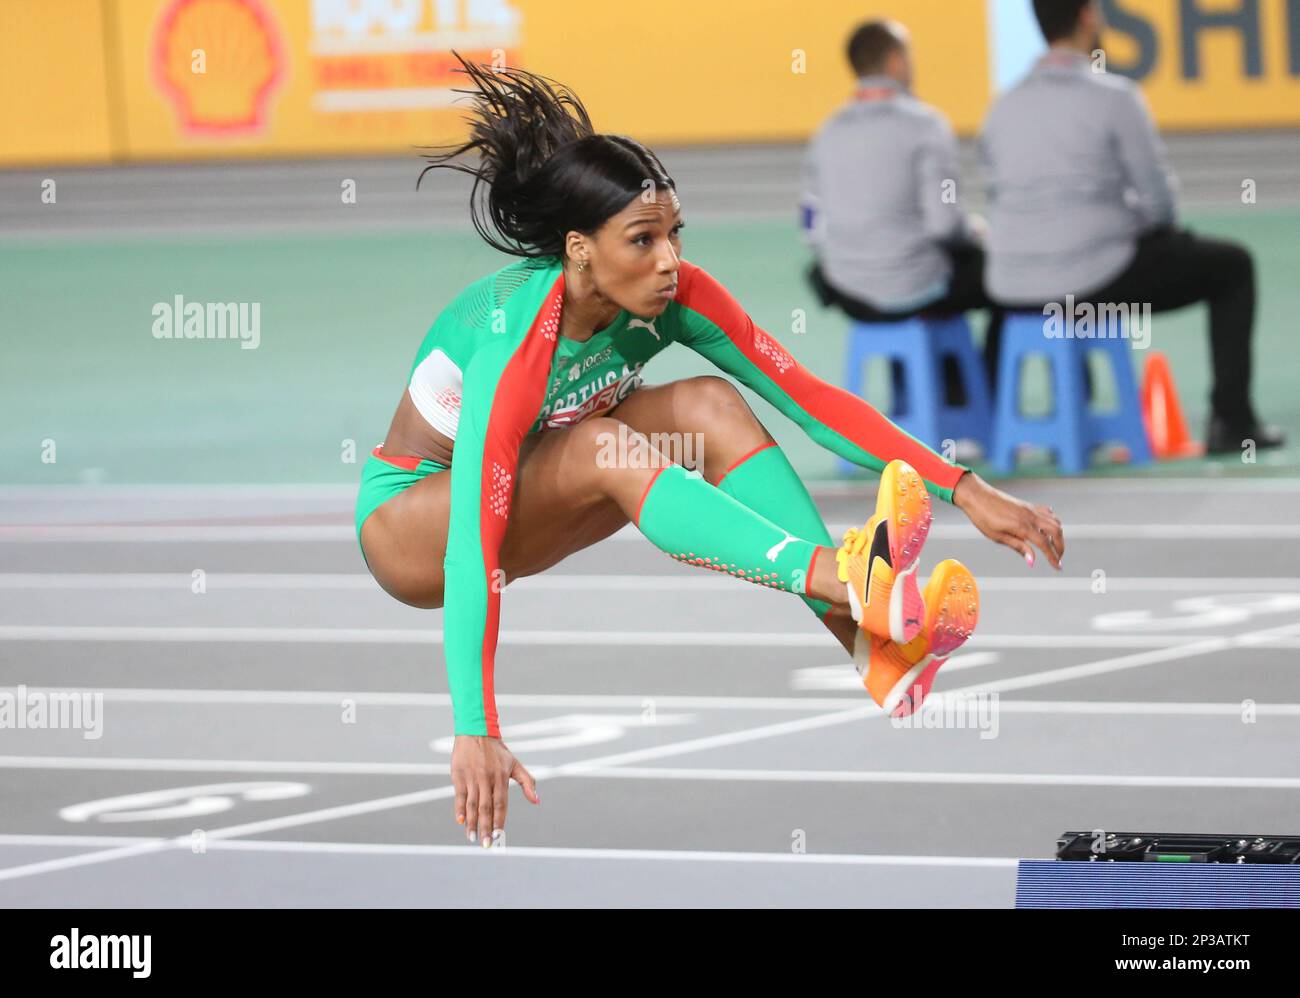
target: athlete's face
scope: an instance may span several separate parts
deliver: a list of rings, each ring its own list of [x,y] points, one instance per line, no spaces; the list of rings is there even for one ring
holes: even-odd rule
[[[679,201],[674,191],[664,190],[637,196],[621,211],[612,217],[596,232],[590,262],[592,279],[599,292],[619,307],[644,319],[662,314],[676,293],[681,251],[680,231],[683,225]]]

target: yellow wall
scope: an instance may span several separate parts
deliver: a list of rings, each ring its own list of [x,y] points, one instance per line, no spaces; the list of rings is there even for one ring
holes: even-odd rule
[[[76,163],[108,160],[111,150],[109,86],[106,76],[104,34],[99,0],[6,0],[0,5],[0,162],[12,164],[58,162]]]
[[[646,5],[628,0],[312,0],[0,0],[0,163],[22,163],[409,151],[413,146],[457,140],[465,130],[449,89],[465,85],[448,52],[453,47],[475,61],[499,60],[550,75],[575,88],[601,130],[628,133],[650,144],[804,139],[852,89],[843,49],[852,26],[872,16],[893,16],[909,25],[915,45],[916,93],[941,109],[964,135],[976,132],[991,96],[989,9],[985,0],[671,0]],[[1200,34],[1201,77],[1185,79],[1176,0],[1110,0],[1122,17],[1106,38],[1113,65],[1134,62],[1143,50],[1156,56],[1142,85],[1163,128],[1300,126],[1300,70],[1289,67],[1286,0],[1259,0],[1262,76],[1247,77],[1239,32],[1215,29]],[[1239,9],[1249,0],[1197,0],[1205,10]],[[1145,50],[1123,19],[1152,29]],[[483,23],[470,23],[469,11],[487,12]]]
[[[1122,11],[1133,14],[1155,29],[1155,63],[1140,83],[1161,127],[1174,129],[1300,126],[1300,65],[1292,72],[1287,51],[1289,36],[1294,33],[1300,46],[1300,7],[1295,25],[1288,27],[1286,0],[1258,0],[1259,76],[1248,77],[1245,56],[1249,34],[1229,27],[1202,27],[1185,42],[1177,4],[1171,0],[1117,0]],[[1112,64],[1134,63],[1141,51],[1133,34],[1113,29],[1104,40]],[[1198,7],[1210,13],[1249,10],[1249,0],[1198,0]],[[1199,50],[1199,79],[1185,75],[1184,48]]]
[[[460,115],[436,91],[465,85],[463,75],[452,71],[451,46],[469,58],[489,63],[497,52],[508,65],[521,65],[566,83],[580,95],[600,130],[631,133],[649,143],[796,139],[808,135],[832,106],[846,98],[852,84],[843,49],[852,26],[869,15],[906,16],[917,40],[921,96],[943,104],[962,129],[976,126],[988,85],[983,45],[984,15],[980,3],[945,0],[818,0],[817,18],[798,17],[789,0],[667,1],[652,5],[604,0],[497,0],[500,15],[517,17],[517,28],[468,23],[463,2],[450,5],[460,16],[442,23],[437,0],[420,5],[420,20],[397,30],[374,17],[359,38],[333,29],[338,20],[324,15],[344,9],[338,0],[121,0],[117,45],[122,54],[129,155],[139,158],[216,154],[386,151],[453,139],[463,132]],[[232,107],[250,101],[253,84],[268,77],[270,62],[279,68],[255,126],[203,133],[184,109],[202,93],[223,92]],[[189,55],[207,37],[223,39],[228,50],[207,46],[205,74],[190,73]],[[951,53],[943,40],[953,32],[976,43]],[[412,110],[390,109],[404,99],[419,104]],[[260,9],[262,21],[242,13]],[[160,43],[172,55],[159,59]]]
[[[601,130],[628,132],[649,143],[805,139],[834,107],[850,95],[854,80],[844,52],[852,27],[872,17],[893,16],[906,21],[915,40],[917,95],[941,105],[959,127],[973,129],[979,122],[988,89],[988,65],[984,50],[985,16],[982,3],[961,0],[751,0],[741,3],[719,0],[666,0],[660,3],[607,2],[555,5],[554,0],[520,0],[520,7],[530,12],[525,50],[528,68],[562,79],[577,91]],[[572,17],[543,17],[546,9],[572,10]],[[804,53],[803,72],[796,71],[797,52]],[[965,39],[969,44],[953,45],[953,38]]]

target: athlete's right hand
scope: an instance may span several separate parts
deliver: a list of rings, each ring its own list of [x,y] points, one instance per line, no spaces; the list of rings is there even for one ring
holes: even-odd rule
[[[540,805],[533,777],[513,755],[501,739],[488,736],[456,735],[454,742],[450,768],[455,794],[455,815],[457,823],[465,826],[469,842],[479,841],[485,848],[493,846],[496,835],[504,832],[508,802],[510,780],[518,781],[528,801]]]
[[[1062,525],[1050,507],[1032,505],[990,485],[969,469],[959,479],[952,492],[952,500],[984,535],[1017,551],[1031,568],[1035,565],[1031,544],[1038,546],[1055,569],[1060,570],[1065,547]]]

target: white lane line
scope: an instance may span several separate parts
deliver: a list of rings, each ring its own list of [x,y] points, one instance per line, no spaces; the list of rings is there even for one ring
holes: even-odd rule
[[[143,842],[156,842],[161,840],[155,837],[143,836],[98,836],[71,834],[38,834],[0,833],[0,846],[9,845],[29,846],[34,845],[47,845],[112,846]]]
[[[205,832],[207,840],[220,840],[244,835],[248,836],[345,818],[445,799],[454,797],[455,791],[453,785],[446,786],[324,808],[313,811],[243,823]],[[176,838],[177,843],[188,843],[192,838],[188,835]]]
[[[75,641],[247,642],[357,644],[441,644],[444,636],[440,628],[345,628],[124,626],[0,625],[0,640]],[[837,646],[830,633],[732,632],[502,630],[497,643],[534,646],[589,644],[661,646],[767,645],[783,647],[827,648]]]
[[[865,707],[801,720],[740,731],[725,735],[660,746],[654,749],[608,755],[577,763],[554,767],[532,767],[532,774],[539,780],[563,775],[571,769],[585,765],[610,766],[624,760],[633,761],[645,758],[659,758],[717,744],[734,744],[798,730],[827,726],[869,715]],[[206,842],[258,834],[446,799],[454,796],[454,787],[449,786],[397,795],[205,831]],[[188,834],[157,842],[148,842],[14,867],[0,870],[0,881],[8,880],[118,860],[174,847],[189,848],[193,837]],[[878,708],[872,703],[869,709],[880,717]]]
[[[450,694],[358,691],[317,691],[261,689],[96,688],[106,702],[139,704],[280,705],[337,707],[348,700],[358,706],[451,709]],[[498,705],[511,708],[641,710],[650,700],[656,708],[731,711],[824,711],[862,704],[865,696],[859,684],[847,695],[831,697],[792,697],[631,694],[502,694],[495,697]],[[1240,716],[1241,702],[1098,701],[1007,700],[999,697],[999,711],[1032,714],[1132,714],[1210,716]],[[1259,716],[1300,716],[1300,704],[1263,702],[1252,705],[1252,711]],[[38,691],[50,695],[74,695],[87,692],[87,688],[30,686],[28,692]],[[0,693],[16,693],[17,686],[0,686]],[[851,671],[847,661],[836,667]]]
[[[984,693],[1007,689],[1026,689],[1079,678],[1207,653],[1231,647],[1246,647],[1264,642],[1269,637],[1300,630],[1300,622],[1229,637],[1195,641],[1186,645],[1111,659],[1004,680],[941,691],[946,696],[962,693]],[[873,702],[861,708],[827,713],[794,721],[777,723],[732,733],[689,740],[555,767],[557,776],[592,768],[604,768],[741,743],[860,720],[883,721],[886,717]]]
[[[83,756],[38,756],[0,755],[0,769],[73,769],[123,771],[302,773],[349,775],[449,775],[448,763],[425,763]],[[1240,703],[1048,701],[999,701],[996,708],[1003,713],[1066,715],[1106,715],[1240,717]],[[865,707],[860,697],[804,699],[683,697],[657,699],[658,705],[667,707],[816,710],[856,704]],[[295,698],[312,694],[277,695],[277,691],[237,691],[243,696],[231,701],[224,691],[110,691],[109,698],[123,701],[175,703],[322,702],[333,704],[336,700],[304,701]],[[613,708],[640,707],[644,699],[632,697],[582,697],[579,704],[564,696],[526,697],[509,698],[509,705],[606,707]],[[1300,718],[1300,704],[1263,704],[1252,707],[1256,717]],[[605,768],[584,764],[546,768],[555,775],[606,776]],[[449,707],[449,698],[444,695],[407,695],[418,703]],[[969,774],[972,782],[989,775],[989,782],[1009,782],[1008,774]],[[884,776],[851,774],[824,778],[873,780]],[[393,693],[376,699],[384,705],[394,705],[402,695]],[[629,767],[618,771],[655,777],[654,771]],[[1059,779],[1088,781],[1095,778],[1073,775]],[[197,692],[216,696],[199,698],[188,695]],[[682,770],[664,769],[663,774],[677,774]],[[744,772],[787,772],[748,769]],[[1260,786],[1283,786],[1273,781]],[[715,770],[691,770],[694,774]]]
[[[768,863],[791,863],[817,865],[924,866],[954,867],[1016,867],[1018,858],[869,854],[732,852],[691,850],[515,846],[486,850],[475,846],[391,843],[264,840],[221,840],[207,844],[210,850],[258,852],[475,857],[593,860]],[[25,845],[110,844],[136,839],[48,834],[44,835],[0,835],[0,845]]]
[[[1100,714],[1170,716],[1225,716],[1239,718],[1243,710],[1242,702],[1198,702],[1064,701],[1004,700],[999,696],[997,709],[1002,712],[1028,714],[1070,714],[1093,715]],[[1300,717],[1300,703],[1258,703],[1250,708],[1255,716]]]
[[[231,850],[346,853],[377,853],[452,856],[480,855],[484,856],[584,860],[716,862],[835,865],[974,867],[1015,867],[1020,862],[1017,858],[862,854],[734,852],[691,850],[507,846],[494,850],[462,846],[346,843],[292,842],[268,840],[229,840],[215,844],[218,849]]]
[[[376,762],[75,756],[9,756],[0,756],[0,769],[73,769],[139,771],[204,771],[312,773],[347,775],[448,775],[449,764]],[[1064,715],[1115,715],[1239,717],[1242,707],[1238,703],[1041,701],[998,701],[997,710],[1008,713]],[[692,698],[661,698],[660,706],[811,710],[855,704],[873,717],[877,713],[856,697],[774,701],[770,698],[752,698],[752,702],[737,703],[737,698]],[[607,758],[601,767],[586,762],[544,768],[548,774],[581,777],[606,776],[619,760],[661,755],[657,747]],[[582,697],[582,706],[615,708],[642,705],[640,697]],[[1300,704],[1264,704],[1253,707],[1256,716],[1300,718]],[[196,691],[126,691],[165,694],[140,698],[148,702],[196,702],[184,695]],[[750,740],[756,731],[763,737],[807,729],[796,722],[792,724],[745,731],[743,740]],[[958,774],[969,782],[1015,782],[1017,774]],[[1027,782],[1103,781],[1111,777],[1060,776],[1026,777]],[[569,697],[512,697],[514,707],[525,701],[545,700],[545,706],[573,705]],[[888,775],[851,773],[844,776],[808,777],[868,781],[894,779]],[[1115,777],[1129,784],[1135,779],[1151,779],[1162,785],[1182,777]],[[654,778],[657,771],[621,766],[618,771]],[[710,736],[708,747],[736,742],[731,735]],[[450,706],[446,696],[416,695],[421,701],[438,700],[440,706]],[[1258,786],[1278,787],[1291,785],[1267,778]],[[199,702],[224,702],[224,691],[197,691],[217,693],[217,699]],[[731,774],[732,770],[690,770],[694,773],[714,772]],[[1228,783],[1216,782],[1211,785],[1237,785],[1237,778],[1228,778]],[[930,782],[962,782],[944,778],[926,779]],[[662,774],[679,774],[683,770],[663,769]],[[258,697],[267,691],[240,691]],[[756,774],[787,771],[745,770]],[[820,728],[825,718],[812,718]],[[679,751],[696,751],[695,744]],[[903,773],[896,780],[906,781]]]
[[[355,528],[343,525],[213,525],[147,526],[97,525],[14,526],[0,526],[0,543],[166,543],[189,542],[238,543],[253,541],[272,542],[357,542]]]
[[[260,503],[305,500],[312,502],[339,502],[341,515],[349,511],[356,498],[356,483],[326,483],[296,482],[274,485],[259,482],[242,485],[126,485],[69,483],[65,485],[0,485],[0,503],[91,503],[109,500],[183,500],[187,503],[222,503],[240,499],[255,500]],[[1160,493],[1186,493],[1226,495],[1249,495],[1261,493],[1293,493],[1300,490],[1300,478],[1285,476],[1240,478],[1178,477],[1142,478],[1020,478],[1013,487],[1031,494],[1052,488],[1063,496],[1097,493],[1106,495]],[[808,481],[807,488],[817,499],[876,498],[876,477],[858,481]]]
[[[195,580],[190,573],[128,573],[0,573],[0,589],[31,590],[173,590],[190,592]],[[313,574],[261,573],[229,573],[207,572],[204,576],[204,585],[208,593],[224,590],[365,590],[383,592],[370,575],[361,573],[317,573]],[[723,582],[728,580],[709,578],[708,582]]]
[[[875,704],[712,736],[608,755],[552,767],[533,767],[533,776],[540,780],[577,773],[587,768],[603,769],[622,764],[689,753],[726,745],[733,745],[791,733],[827,727],[852,721],[884,718]],[[208,842],[245,836],[429,802],[454,796],[454,787],[450,786],[398,795],[206,831]],[[186,835],[156,843],[144,843],[8,868],[0,871],[1,881],[102,863],[189,844],[192,836]]]
[[[1117,592],[1239,592],[1254,593],[1300,592],[1300,577],[1125,577],[1108,574],[1104,580],[1107,595]],[[1102,596],[1092,591],[1094,581],[1087,577],[1034,576],[1030,571],[1024,575],[1012,577],[978,577],[980,592],[995,591],[1005,592],[1046,593],[1072,592]]]
[[[387,797],[204,831],[206,843],[241,835],[249,835],[343,818],[454,797],[454,787],[449,786]],[[121,847],[0,869],[0,882],[30,876],[99,864],[174,848],[190,848],[193,838],[189,833],[171,838],[145,841]]]
[[[1292,475],[1259,475],[1252,477],[1208,477],[1217,473],[1209,470],[1205,477],[1150,477],[1126,476],[1077,478],[1039,477],[1000,480],[997,484],[1010,488],[1018,495],[1022,492],[1035,494],[1034,502],[1042,502],[1039,492],[1054,492],[1065,496],[1094,492],[1109,496],[1126,493],[1143,494],[1150,492],[1183,492],[1223,494],[1300,491],[1300,480]],[[860,494],[875,498],[878,479],[864,478],[860,480],[807,484],[815,496],[818,488],[826,489],[827,495]],[[1221,466],[1208,465],[1208,470]]]
[[[277,542],[356,542],[355,528],[347,525],[189,525],[165,526],[86,525],[0,525],[0,543],[160,543],[193,542],[230,543],[254,541]],[[1250,523],[1208,524],[1070,524],[1066,528],[1066,540],[1089,539],[1128,540],[1189,540],[1206,541],[1251,540],[1287,541],[1300,539],[1300,524],[1260,524]],[[972,525],[940,524],[931,528],[929,537],[946,540],[983,540],[983,536]],[[643,540],[642,534],[629,524],[611,535],[612,540]],[[827,524],[832,536],[839,536],[850,526],[861,527],[860,523]]]
[[[1067,522],[1064,526],[1066,542],[1083,539],[1130,540],[1208,540],[1212,541],[1257,539],[1262,540],[1287,540],[1300,539],[1300,524],[1291,523],[1279,524],[1244,523],[1215,524],[1175,523],[1168,524],[1150,523],[1119,524],[1113,523],[1092,524]],[[963,524],[937,524],[929,530],[928,538],[944,540],[987,540],[974,526]],[[850,527],[861,528],[860,523],[826,524],[833,538],[839,536]],[[615,537],[632,530],[631,536],[639,536],[632,527],[625,527]]]
[[[106,702],[225,705],[289,705],[338,707],[348,701],[360,706],[428,708],[451,708],[450,694],[352,691],[138,688],[96,688]],[[497,705],[515,708],[575,708],[644,709],[649,702],[658,707],[728,710],[788,710],[793,711],[828,710],[859,703],[866,696],[859,683],[855,695],[840,697],[784,697],[631,694],[500,694],[496,698]],[[28,686],[28,692],[38,691],[51,695],[61,694],[76,695],[86,692],[86,688],[38,686]],[[16,693],[17,686],[0,686],[0,693]],[[853,675],[851,664],[846,661],[839,667]]]
[[[884,716],[874,704],[858,708],[836,711],[794,721],[770,724],[720,735],[686,740],[640,750],[612,754],[552,767],[535,767],[532,774],[538,779],[560,777],[592,768],[599,770],[649,759],[670,757],[716,747],[744,743],[861,720],[884,720]],[[208,841],[251,835],[429,802],[454,796],[454,786],[398,795],[218,829],[207,832]],[[1020,689],[1073,679],[1080,675],[1117,670],[1217,650],[1219,646],[1236,642],[1245,647],[1264,636],[1300,628],[1300,623],[1230,638],[1193,642],[1190,653],[1183,648],[1164,649],[1160,652],[1103,661],[1086,666],[1051,671],[1017,681]],[[162,844],[144,843],[0,870],[0,881],[117,860],[173,846],[189,846],[190,835],[173,838]],[[989,691],[1000,686],[996,683],[945,692]]]
[[[630,779],[777,782],[1004,785],[1092,786],[1247,789],[1300,789],[1300,777],[1251,777],[1150,775],[925,771],[794,770],[614,766],[610,767],[586,767],[574,774],[590,778],[626,778]]]
[[[451,767],[446,763],[342,762],[284,760],[210,759],[182,759],[135,757],[61,756],[10,756],[0,756],[0,769],[50,769],[167,772],[207,772],[288,773],[344,775],[448,775]]]
[[[49,501],[159,500],[220,501],[239,499],[261,500],[326,499],[353,502],[357,494],[357,483],[348,483],[220,484],[90,484],[70,483],[63,485],[0,485],[0,502]],[[1109,496],[1122,493],[1185,492],[1226,494],[1300,491],[1300,478],[1279,475],[1223,478],[1162,476],[1158,477],[1038,478],[1016,480],[1015,487],[1025,492],[1058,489],[1067,494],[1095,492]],[[875,496],[877,479],[870,477],[857,481],[811,480],[805,483],[813,495],[825,494],[829,497]]]
[[[358,491],[357,483],[338,484],[291,483],[287,484],[153,485],[103,484],[31,485],[0,485],[0,502],[57,501],[64,503],[80,501],[131,500],[183,500],[188,503],[204,501],[217,502],[240,499],[282,501],[297,499],[354,501]]]
[[[1266,646],[1276,639],[1295,635],[1300,629],[1300,622],[1235,635],[1207,638],[1180,645],[1022,676],[980,683],[951,690],[938,691],[950,696],[959,693],[984,693],[1031,688],[1150,665],[1240,648]]]
[[[517,579],[508,584],[507,591],[622,591],[626,592],[719,591],[746,592],[731,579],[710,573],[688,572],[670,575],[625,575],[567,574],[558,572]],[[190,591],[195,579],[188,573],[50,573],[0,573],[0,589],[29,590],[125,589]],[[1300,577],[1127,577],[1108,575],[1105,579],[1106,594],[1117,592],[1300,592]],[[366,573],[207,573],[204,582],[208,593],[230,590],[337,590],[383,592]],[[1043,593],[1071,592],[1095,596],[1091,577],[1063,577],[1028,573],[1010,577],[980,577],[980,591]]]
[[[441,645],[444,633],[439,628],[333,628],[69,625],[0,625],[0,641],[203,642]],[[662,647],[772,647],[825,649],[839,647],[829,632],[777,632],[501,630],[498,645],[550,646],[595,645]],[[1074,635],[977,634],[967,643],[967,648],[1090,648],[1165,647],[1195,643],[1197,639],[1176,635],[1152,634],[1096,634]]]
[[[879,707],[868,700],[863,706],[714,735],[616,753],[592,759],[562,764],[548,768],[548,775],[567,775],[581,772],[590,767],[605,768],[643,760],[667,757],[828,727],[855,720],[884,717]]]
[[[0,869],[0,882],[31,876],[71,869],[153,853],[179,844],[179,840],[143,840],[119,847],[78,854],[73,856],[31,863]]]

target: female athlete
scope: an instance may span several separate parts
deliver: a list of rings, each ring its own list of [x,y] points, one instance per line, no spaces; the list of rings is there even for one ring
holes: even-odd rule
[[[489,245],[522,259],[471,284],[440,313],[420,346],[389,430],[364,466],[356,514],[359,541],[370,572],[387,592],[405,604],[444,610],[444,640],[455,732],[451,764],[456,821],[486,847],[505,826],[510,779],[537,805],[535,780],[501,740],[492,682],[501,590],[509,581],[538,573],[632,523],[649,541],[677,560],[794,593],[807,604],[853,658],[873,699],[891,714],[910,713],[925,699],[936,669],[975,626],[979,596],[969,572],[955,560],[937,564],[923,594],[916,581],[919,551],[930,525],[930,495],[957,505],[982,533],[1034,562],[1033,544],[1058,568],[1065,543],[1053,512],[1012,498],[903,433],[863,400],[815,377],[751,319],[720,282],[682,256],[682,213],[674,182],[653,152],[628,137],[596,133],[579,98],[556,82],[524,71],[476,66],[457,56],[473,84],[470,139],[430,157],[430,166],[474,175],[470,216]],[[706,376],[643,387],[643,365],[672,342],[685,344],[761,396],[829,451],[883,474],[874,517],[837,547],[786,456],[726,377]],[[690,460],[674,460],[655,440],[701,440]],[[479,154],[472,166],[456,160],[471,149]]]

